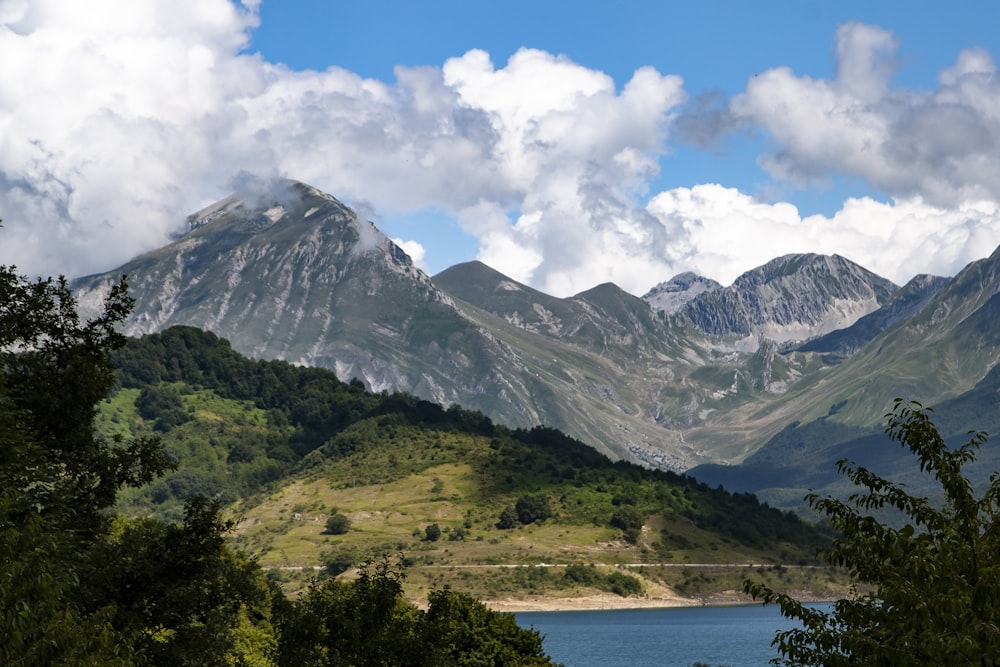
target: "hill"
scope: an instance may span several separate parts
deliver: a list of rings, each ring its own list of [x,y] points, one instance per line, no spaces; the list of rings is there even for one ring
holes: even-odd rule
[[[121,495],[123,511],[172,517],[186,497],[198,492],[224,498],[239,521],[233,540],[293,588],[303,567],[353,565],[373,554],[403,552],[410,560],[411,583],[417,591],[446,584],[491,599],[542,591],[576,594],[613,587],[638,585],[619,577],[632,576],[649,595],[706,594],[710,587],[737,588],[741,572],[723,566],[733,563],[801,564],[810,562],[810,546],[826,536],[792,515],[763,506],[753,496],[714,489],[685,476],[608,459],[586,445],[550,428],[512,429],[494,424],[481,414],[454,407],[447,409],[408,395],[367,392],[359,382],[343,383],[330,371],[241,357],[222,338],[192,328],[178,327],[133,340],[114,357],[122,388],[103,405],[98,422],[101,431],[125,435],[160,434],[179,468],[149,487]],[[350,525],[345,534],[329,534],[326,522],[333,515],[345,516]],[[647,564],[626,576],[616,566]],[[721,582],[696,565],[715,565]],[[775,576],[800,577],[804,574],[777,570]]]

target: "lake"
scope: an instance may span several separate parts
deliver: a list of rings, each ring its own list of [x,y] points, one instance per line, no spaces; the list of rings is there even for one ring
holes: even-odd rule
[[[515,614],[519,625],[534,628],[545,635],[544,647],[552,659],[569,667],[646,667],[689,666],[697,662],[735,667],[760,667],[779,654],[771,644],[777,629],[793,628],[793,622],[781,616],[777,605],[745,605],[747,606],[555,612],[527,612]]]

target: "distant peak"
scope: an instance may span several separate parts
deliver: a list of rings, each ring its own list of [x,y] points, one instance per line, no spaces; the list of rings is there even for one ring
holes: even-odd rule
[[[655,310],[670,314],[678,311],[688,302],[700,294],[717,290],[722,288],[721,284],[713,280],[688,271],[676,275],[668,281],[659,283],[648,291],[642,298]]]

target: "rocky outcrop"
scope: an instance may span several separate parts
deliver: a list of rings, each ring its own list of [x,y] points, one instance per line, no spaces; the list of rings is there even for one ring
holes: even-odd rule
[[[837,255],[797,254],[780,257],[758,268],[743,274],[729,287],[702,292],[683,305],[677,313],[707,335],[745,340],[753,350],[759,340],[768,339],[778,342],[809,339],[851,325],[861,317],[878,309],[890,298],[897,288],[894,284]]]

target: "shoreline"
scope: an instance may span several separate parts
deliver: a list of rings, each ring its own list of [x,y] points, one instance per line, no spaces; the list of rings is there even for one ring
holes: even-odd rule
[[[508,613],[582,611],[602,611],[640,609],[657,609],[703,607],[721,607],[763,605],[762,601],[756,600],[739,590],[729,589],[715,592],[702,597],[689,597],[673,594],[623,598],[611,593],[606,593],[569,597],[557,597],[541,595],[528,595],[486,600],[481,601],[491,610]],[[834,603],[835,599],[806,595],[796,595],[796,599],[805,603]]]
[[[483,604],[495,611],[510,613],[533,612],[588,611],[699,607],[716,607],[761,604],[740,591],[732,590],[724,590],[705,597],[689,597],[668,594],[626,598],[610,593],[595,594],[569,597],[558,597],[542,595],[528,595],[494,599],[482,600]]]

